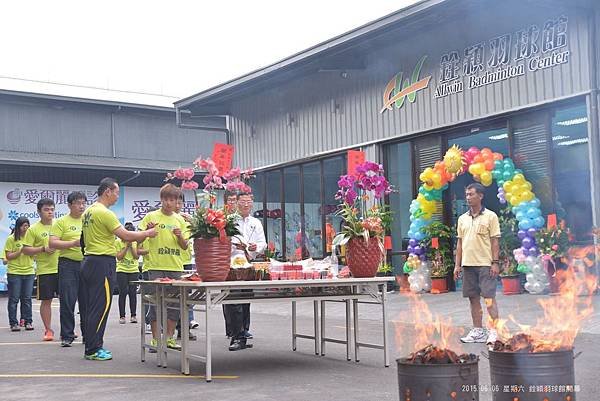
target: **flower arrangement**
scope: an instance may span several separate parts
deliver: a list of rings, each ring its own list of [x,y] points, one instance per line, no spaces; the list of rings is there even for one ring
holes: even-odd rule
[[[356,175],[342,175],[338,182],[339,190],[335,197],[342,202],[337,213],[344,218],[344,224],[340,233],[332,241],[333,246],[345,245],[351,238],[363,237],[367,243],[370,237],[383,238],[391,223],[391,213],[387,207],[381,204],[384,196],[392,192],[392,188],[384,176],[384,171],[382,165],[367,161],[356,167]],[[371,202],[371,207],[367,206]]]
[[[453,247],[452,243],[454,236],[453,230],[448,226],[439,222],[434,222],[422,229],[426,235],[426,239],[421,241],[420,246],[426,250],[427,260],[431,261],[431,277],[443,278],[447,276],[454,266],[453,253]],[[437,238],[438,243],[436,247],[432,246],[433,238]]]
[[[276,247],[274,243],[270,241],[269,243],[268,241],[267,247],[264,252],[264,255],[267,261],[271,259],[275,259],[277,258],[279,254],[276,249]]]
[[[513,250],[522,246],[517,234],[519,229],[518,226],[519,222],[513,214],[510,208],[506,207],[500,210],[499,222],[501,235],[499,242],[499,257],[501,265],[501,276],[513,276],[518,274],[518,264],[514,259],[513,254]]]
[[[555,259],[559,259],[565,256],[568,250],[569,244],[569,234],[568,229],[558,226],[553,226],[555,227],[540,229],[536,234],[536,240],[540,253],[545,257]]]
[[[231,210],[226,206],[219,208],[215,208],[217,197],[216,190],[224,190],[235,193],[251,193],[251,188],[245,183],[253,176],[251,170],[242,170],[238,168],[233,168],[223,174],[219,171],[214,161],[209,158],[204,159],[198,158],[193,163],[192,167],[178,169],[172,173],[167,174],[166,181],[177,179],[181,180],[181,189],[196,191],[200,185],[193,179],[196,175],[205,174],[202,180],[204,187],[201,194],[196,194],[197,205],[189,226],[191,238],[219,238],[223,241],[228,237],[240,234],[236,227],[236,223],[240,217],[236,211]]]

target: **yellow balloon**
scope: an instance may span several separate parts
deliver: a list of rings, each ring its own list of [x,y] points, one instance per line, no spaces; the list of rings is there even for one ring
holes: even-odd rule
[[[517,175],[516,173],[512,179],[513,182],[518,184],[522,184],[525,182],[525,178],[523,174],[519,173]]]
[[[530,191],[523,191],[520,196],[520,198],[524,201],[530,201],[534,198],[534,194]]]
[[[489,187],[492,183],[493,181],[491,178],[487,180],[482,179],[481,182],[485,187]]]
[[[469,173],[472,175],[476,175],[475,169],[475,165],[477,164],[471,164],[468,169]]]
[[[521,187],[525,190],[531,191],[532,187],[532,185],[529,181],[525,181],[522,185],[521,183]]]
[[[486,170],[487,171],[482,172],[480,176],[482,182],[489,182],[491,183],[493,178],[491,172]]]
[[[512,195],[509,199],[510,204],[514,206],[515,206],[522,202],[521,201],[519,197],[515,195]]]
[[[512,192],[505,192],[505,199],[509,200],[513,196]]]
[[[485,165],[482,163],[475,163],[474,166],[474,170],[476,175],[480,175],[485,171]]]
[[[437,184],[441,183],[441,178],[440,174],[436,173],[433,173],[431,177],[431,179],[433,183],[434,187]]]
[[[434,187],[425,183],[426,184],[423,184],[424,189],[428,191],[432,191],[430,190],[434,189]]]
[[[513,184],[514,183],[510,180],[506,181],[505,181],[503,185],[503,188],[506,193],[511,192],[512,192]]]

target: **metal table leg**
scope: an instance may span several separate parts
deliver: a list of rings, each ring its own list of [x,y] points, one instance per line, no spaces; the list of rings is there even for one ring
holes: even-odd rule
[[[320,301],[321,311],[321,315],[320,348],[320,355],[323,356],[325,355],[325,346],[326,340],[325,342],[326,335],[325,330],[326,306],[325,301]]]
[[[296,338],[297,332],[296,309],[296,301],[292,301],[292,350],[296,352],[297,346],[297,336]]]
[[[212,379],[212,364],[211,345],[209,317],[211,306],[212,308],[211,301],[212,294],[210,289],[206,289],[205,314],[205,330],[206,352],[206,365],[205,369],[206,373],[206,381],[211,383]]]
[[[347,362],[351,360],[350,352],[351,342],[351,300],[349,299],[345,301],[346,317],[346,356]]]
[[[155,320],[155,324],[157,332],[157,343],[156,347],[157,361],[157,366],[162,368],[163,364],[163,358],[161,345],[162,317],[161,294],[161,289],[159,285],[154,285],[154,300]]]
[[[181,350],[181,372],[186,375],[190,375],[189,368],[189,360],[188,356],[189,352],[189,325],[187,300],[188,288],[181,286],[180,289],[180,329],[182,333],[181,338],[182,347]]]
[[[313,301],[313,311],[314,331],[315,351],[315,355],[319,355],[320,353],[320,345],[319,343],[320,341],[319,336],[320,338],[319,321],[319,302],[317,301]]]
[[[382,287],[382,294],[381,301],[383,320],[383,340],[384,362],[384,366],[388,368],[390,364],[389,359],[388,338],[387,333],[388,329],[387,324],[387,316],[386,301],[386,297],[387,283],[384,283]]]
[[[162,368],[167,368],[168,364],[167,352],[167,348],[166,344],[167,340],[167,305],[165,293],[165,286],[161,286],[160,289],[161,296],[160,297],[161,320],[159,342],[160,350],[162,357]]]
[[[140,302],[140,314],[137,316],[144,316],[144,320],[141,325],[140,323],[141,331],[140,335],[141,337],[141,362],[145,362],[145,345],[146,341],[145,330],[145,323],[144,304],[144,285],[140,285],[140,297],[141,295]]]
[[[353,308],[354,330],[354,335],[355,357],[355,361],[358,362],[360,361],[359,354],[359,329],[358,320],[359,322],[358,315],[358,300],[354,298],[353,303]]]

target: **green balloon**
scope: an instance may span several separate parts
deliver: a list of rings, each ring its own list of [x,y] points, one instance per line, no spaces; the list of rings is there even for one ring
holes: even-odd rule
[[[405,263],[403,267],[403,272],[407,274],[411,272],[413,270],[408,266],[408,262],[405,262]]]
[[[528,273],[530,271],[529,266],[528,266],[524,264],[519,264],[517,267],[517,271],[520,273]]]
[[[500,160],[495,160],[494,165],[496,170],[502,170],[503,168],[503,162]]]

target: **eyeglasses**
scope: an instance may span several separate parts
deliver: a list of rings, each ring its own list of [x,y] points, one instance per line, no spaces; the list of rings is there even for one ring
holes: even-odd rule
[[[251,200],[238,200],[237,203],[240,204],[251,204],[254,202]]]

